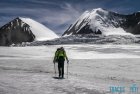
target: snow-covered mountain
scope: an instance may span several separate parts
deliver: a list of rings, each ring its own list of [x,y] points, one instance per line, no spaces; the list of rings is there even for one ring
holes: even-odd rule
[[[101,8],[96,8],[98,9],[94,9],[91,11],[86,11],[78,18],[74,24],[73,24],[64,32],[63,36],[69,35],[86,34],[95,34],[112,35],[132,35],[129,33],[136,34],[140,34],[140,12],[139,12],[132,14],[128,15],[124,15],[113,12],[108,11]]]
[[[18,17],[7,24],[1,27],[0,30],[0,45],[9,45],[13,43],[16,43],[14,44],[19,43],[25,42],[40,41],[49,40],[51,39],[58,38],[58,37],[54,32],[38,22],[32,19],[28,18]]]

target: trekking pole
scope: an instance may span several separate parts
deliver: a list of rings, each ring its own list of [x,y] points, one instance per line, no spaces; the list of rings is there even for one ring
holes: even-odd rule
[[[67,80],[68,78],[68,71],[69,63],[67,61]]]
[[[54,65],[55,76],[56,78],[56,73],[55,62]]]

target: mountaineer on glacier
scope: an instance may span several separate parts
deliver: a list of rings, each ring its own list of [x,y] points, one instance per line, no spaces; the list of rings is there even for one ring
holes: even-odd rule
[[[68,65],[69,61],[65,51],[66,52],[63,47],[58,48],[57,51],[55,52],[54,60],[53,60],[54,66],[55,66],[56,61],[58,63],[59,78],[64,78],[64,62],[65,62],[65,59],[67,60],[67,65]],[[68,66],[67,66],[67,73],[68,73]],[[55,68],[55,67],[54,67]],[[56,72],[55,73],[56,73]],[[68,75],[68,74],[67,74]]]

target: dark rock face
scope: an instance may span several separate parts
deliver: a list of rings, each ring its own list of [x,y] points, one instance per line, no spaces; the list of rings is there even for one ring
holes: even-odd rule
[[[134,34],[140,34],[140,12],[135,13],[128,15],[118,14],[114,12],[107,11],[108,12],[107,16],[104,12],[100,11],[96,11],[96,14],[100,16],[97,16],[95,20],[96,21],[100,21],[102,26],[106,27],[104,28],[109,28],[107,27],[112,26],[116,28],[120,28],[124,29],[124,31]],[[93,28],[91,29],[90,27],[91,19],[90,20],[87,16],[87,18],[83,18],[80,24],[77,27],[77,24],[79,20],[77,20],[77,22],[72,25],[64,32],[63,36],[66,35],[71,35],[86,34],[102,34],[102,30],[99,29],[95,27],[93,30]],[[107,10],[103,10],[105,11]],[[93,21],[92,23],[94,23]]]
[[[23,22],[20,18],[17,18],[7,24],[1,27],[0,30],[0,46],[8,46],[12,44],[13,43],[18,44],[16,43],[28,42],[32,42],[35,38],[34,34],[32,32],[29,27],[30,27],[29,25]]]
[[[124,30],[133,34],[140,34],[140,12],[136,13],[135,13],[131,15],[127,15],[125,16],[126,20],[126,22],[125,20],[123,24],[121,24],[122,29],[123,27],[124,29]]]

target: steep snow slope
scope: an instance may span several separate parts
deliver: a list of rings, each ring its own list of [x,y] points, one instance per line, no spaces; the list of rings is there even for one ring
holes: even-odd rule
[[[40,41],[44,40],[48,40],[56,38],[58,38],[58,36],[51,30],[45,26],[34,20],[33,19],[20,17],[21,20],[29,25],[32,32],[35,36],[36,38],[34,39]]]
[[[99,8],[96,9],[91,10],[93,11],[87,11],[82,14],[73,25],[69,26],[71,27],[62,35],[67,35],[84,34],[88,34],[92,33],[95,34],[112,35],[131,35],[133,34],[127,33],[125,29],[126,29],[124,23],[126,23],[127,20],[128,22],[128,17],[126,17],[123,15],[122,15],[112,12]],[[128,29],[128,26],[127,27]]]

